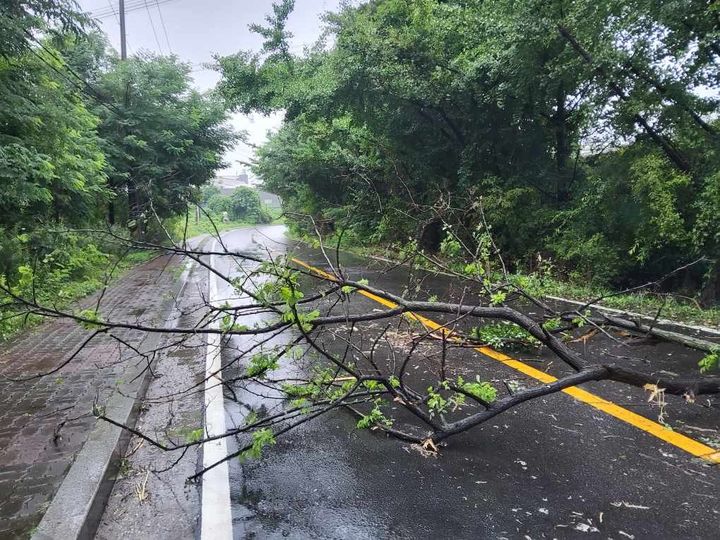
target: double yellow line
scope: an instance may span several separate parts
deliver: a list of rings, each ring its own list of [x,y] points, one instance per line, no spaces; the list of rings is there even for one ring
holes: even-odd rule
[[[703,460],[715,464],[720,464],[720,452],[702,443],[668,428],[645,417],[578,387],[571,387],[561,390],[575,399],[652,435]],[[551,383],[559,379],[489,347],[484,346],[475,348],[476,351],[514,370],[543,383]],[[430,330],[435,331],[439,330],[447,332],[446,328],[442,325],[417,313],[409,312],[407,316],[421,323]],[[291,258],[292,262],[327,280],[336,281],[336,277],[297,258]],[[393,309],[400,306],[387,299],[359,289],[358,293],[386,307]]]

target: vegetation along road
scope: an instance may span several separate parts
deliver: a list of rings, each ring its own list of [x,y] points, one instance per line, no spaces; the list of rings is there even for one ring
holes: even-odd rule
[[[720,5],[708,0],[413,0],[208,2],[156,1],[0,0],[0,538],[202,538],[717,538],[720,522]]]

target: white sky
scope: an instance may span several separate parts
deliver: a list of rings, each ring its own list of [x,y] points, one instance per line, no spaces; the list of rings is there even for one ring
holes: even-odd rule
[[[217,72],[203,68],[202,64],[211,61],[213,53],[227,55],[242,50],[260,50],[263,39],[247,30],[250,23],[264,23],[264,15],[271,11],[272,0],[162,0],[156,5],[155,1],[126,0],[127,9],[126,24],[129,56],[141,49],[168,54],[169,49],[183,61],[192,63],[195,85],[200,91],[212,88],[220,78]],[[288,21],[288,28],[294,35],[291,43],[293,52],[300,52],[304,46],[314,43],[321,34],[320,16],[323,12],[336,10],[341,0],[296,0],[295,9]],[[266,117],[254,114],[249,116],[237,114],[230,120],[236,129],[247,131],[250,144],[258,145],[265,141],[269,130],[275,130],[281,125],[282,115],[276,114]],[[246,161],[253,156],[253,149],[242,143],[224,156],[230,167],[219,174],[234,174],[246,168],[236,160]],[[98,21],[113,47],[120,50],[120,37],[118,19],[112,15]],[[110,12],[110,5],[117,11],[118,0],[77,0],[83,10],[97,13]],[[162,26],[160,12],[167,31],[167,41]],[[133,5],[140,5],[141,9],[129,10]]]

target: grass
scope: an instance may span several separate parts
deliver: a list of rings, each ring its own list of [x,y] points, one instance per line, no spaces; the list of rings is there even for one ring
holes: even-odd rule
[[[672,294],[657,294],[649,292],[633,292],[604,298],[598,305],[621,310],[636,312],[653,318],[659,313],[659,317],[685,323],[709,326],[720,326],[720,307],[703,308],[696,303],[694,299]],[[590,286],[551,278],[545,278],[541,286],[542,293],[546,296],[556,296],[579,301],[586,301],[612,294],[618,292],[607,288]]]
[[[188,220],[186,235],[187,239],[206,234],[216,235],[216,228],[219,233],[234,229],[259,225],[253,221],[241,220],[232,220],[223,222],[220,216],[212,216],[212,222],[207,215],[201,215],[197,223],[194,219]],[[174,232],[180,238],[182,238],[185,225],[184,219],[174,224]],[[271,224],[279,224],[284,223],[284,220],[279,212],[270,212],[272,219]]]
[[[42,274],[35,276],[34,272],[26,266],[25,275],[13,287],[21,296],[30,297],[34,288],[38,301],[61,309],[67,309],[81,299],[103,288],[107,271],[117,262],[111,282],[115,282],[131,269],[155,256],[158,252],[143,250],[130,251],[123,259],[118,262],[116,256],[103,252],[100,248],[103,240],[85,237],[83,241],[65,250],[62,265],[47,258]],[[10,308],[0,309],[0,343],[8,341],[23,331],[40,323],[45,319],[38,315],[14,316],[17,312]],[[203,215],[197,224],[193,218],[188,223],[186,234],[190,238],[206,234],[215,234],[216,228],[219,232],[256,225],[246,220],[236,220],[223,222],[221,218],[213,216],[214,228],[210,218]],[[182,239],[185,225],[185,218],[177,217],[164,223],[170,233]],[[272,218],[272,223],[283,223],[280,212],[266,209]],[[0,305],[6,302],[0,294]]]
[[[213,223],[206,216],[202,216],[198,222],[191,220],[188,224],[186,236],[187,238],[191,238],[205,234],[215,235],[216,231],[221,232],[238,228],[251,226],[255,224],[247,221],[238,220],[228,221],[224,222],[220,220],[213,220],[215,227],[213,227]],[[181,237],[183,232],[182,228],[184,224],[182,224],[179,232]]]

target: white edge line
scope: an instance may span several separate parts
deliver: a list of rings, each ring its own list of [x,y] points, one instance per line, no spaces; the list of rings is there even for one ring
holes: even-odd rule
[[[232,539],[232,518],[230,502],[229,469],[226,461],[202,475],[201,524],[201,540]],[[226,432],[221,366],[221,336],[217,334],[208,334],[206,356],[206,376],[204,397],[205,413],[205,436],[215,436]],[[227,457],[227,446],[225,437],[203,444],[203,469]],[[216,275],[209,270],[209,280],[208,301],[212,304],[217,294]],[[214,267],[214,256],[210,256],[210,267]],[[215,240],[211,251],[216,251],[218,242]],[[218,327],[217,323],[211,323],[211,327]],[[217,375],[211,376],[216,371]]]

